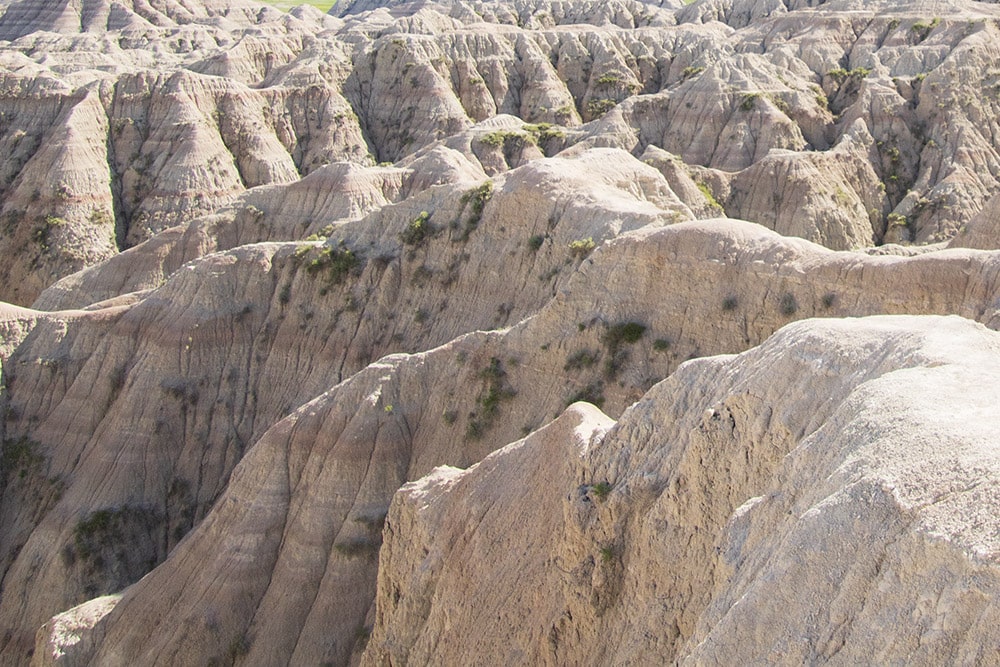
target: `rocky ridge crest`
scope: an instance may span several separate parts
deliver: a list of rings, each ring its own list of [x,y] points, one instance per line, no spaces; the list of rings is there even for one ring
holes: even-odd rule
[[[934,572],[992,578],[993,546],[974,506],[991,507],[991,448],[982,434],[992,394],[969,395],[971,371],[991,379],[1000,317],[1000,253],[993,229],[995,6],[970,2],[887,4],[698,1],[694,3],[480,2],[352,4],[327,17],[302,7],[288,14],[253,4],[10,6],[2,16],[0,139],[11,157],[0,176],[0,246],[7,250],[0,315],[2,482],[0,489],[0,663],[52,664],[468,662],[475,633],[449,617],[495,629],[496,655],[515,662],[733,661],[737,645],[763,659],[911,660],[916,642],[935,641],[934,660],[970,660],[993,639],[985,620],[964,639],[947,629],[992,615],[990,585],[952,587],[935,625],[924,599],[946,594]],[[789,629],[769,644],[749,629],[782,575],[800,592],[827,560],[785,567],[820,532],[825,554],[849,548],[845,535],[865,534],[858,562],[890,564],[841,572],[842,597],[793,597],[755,621]],[[918,621],[885,647],[863,632],[902,610]],[[903,593],[860,604],[890,576]],[[928,432],[951,443],[952,454],[927,451]],[[488,605],[480,587],[506,591],[502,608]],[[672,619],[651,629],[623,620],[636,617]],[[483,516],[484,497],[504,512]]]

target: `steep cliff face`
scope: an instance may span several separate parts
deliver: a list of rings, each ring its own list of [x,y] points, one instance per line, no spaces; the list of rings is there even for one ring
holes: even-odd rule
[[[566,282],[563,290],[535,315],[505,332],[470,334],[427,353],[385,358],[309,403],[259,437],[251,431],[240,440],[255,443],[206,518],[158,569],[128,590],[75,660],[105,664],[190,661],[199,655],[215,655],[235,642],[252,662],[345,662],[357,657],[370,620],[381,520],[396,487],[442,464],[466,467],[496,448],[555,419],[567,403],[583,398],[616,415],[689,357],[741,349],[757,344],[788,320],[817,313],[845,315],[878,312],[959,312],[998,325],[996,253],[957,251],[908,258],[847,255],[778,236],[755,225],[710,221],[628,233],[594,253]],[[255,413],[255,426],[277,418],[263,406],[299,401],[323,379],[324,360],[312,357],[313,375],[287,362],[272,373],[280,346],[272,342],[267,364],[249,371],[258,409],[210,378],[196,387],[187,414],[221,429],[236,403],[238,414]],[[235,457],[226,435],[201,434],[183,435],[203,468],[186,472],[184,478],[222,479]],[[293,315],[303,304],[291,301],[279,341],[294,350],[313,346]],[[180,512],[165,483],[149,502],[165,517]],[[347,327],[358,334],[350,344],[329,338],[331,349],[345,349],[348,368],[354,368],[353,345],[366,346],[364,328]],[[164,376],[164,368],[136,366],[125,386]],[[125,495],[73,501],[69,506],[124,506]],[[77,469],[70,478],[81,491],[95,475],[107,480],[109,473]],[[121,401],[130,411],[149,412],[145,390]],[[142,468],[158,468],[152,443],[143,446]],[[122,452],[130,445],[102,437],[92,446]],[[315,377],[315,381],[289,394],[288,377]],[[929,284],[956,299],[929,300],[930,293],[914,287]],[[19,562],[37,562],[31,541],[22,549]],[[223,458],[222,472],[210,473],[204,462]],[[185,347],[204,349],[205,341],[181,337]],[[46,521],[63,521],[67,532],[80,530],[54,512]],[[42,571],[62,572],[63,563],[54,558]],[[122,469],[124,491],[138,472]],[[993,276],[991,283],[969,282],[971,276]],[[229,260],[208,258],[204,263],[215,268]],[[826,395],[793,387],[790,394]],[[869,362],[855,358],[860,373]],[[437,318],[456,316],[445,309]],[[306,294],[301,284],[291,293]]]
[[[475,662],[474,642],[501,662],[566,664],[913,659],[919,641],[935,662],[971,660],[992,641],[992,462],[986,430],[1000,314],[1000,253],[995,230],[993,92],[997,8],[989,3],[940,2],[929,17],[920,3],[636,2],[345,2],[330,16],[244,4],[13,4],[0,18],[0,143],[9,157],[0,168],[0,297],[32,308],[0,304],[0,664],[368,664]],[[881,314],[959,315],[955,318],[847,319]],[[975,369],[988,389],[973,396]],[[897,633],[886,618],[910,618]],[[823,545],[806,559],[801,544]]]
[[[174,274],[166,284],[130,305],[115,301],[91,312],[47,318],[6,362],[7,442],[30,451],[39,480],[12,476],[4,495],[12,547],[4,564],[8,582],[0,613],[7,628],[23,627],[19,642],[30,642],[35,626],[53,613],[91,596],[116,591],[158,563],[217,498],[239,458],[276,420],[389,351],[427,349],[468,331],[515,322],[550,299],[555,284],[574,269],[570,238],[606,238],[618,232],[669,220],[670,191],[658,172],[621,153],[597,151],[576,162],[591,165],[594,178],[582,179],[564,165],[534,164],[496,184],[433,188],[353,226],[351,235],[321,243],[254,244],[209,257]],[[146,536],[143,547],[116,553],[91,544],[100,545]],[[531,248],[532,231],[545,233],[558,250]],[[529,192],[546,192],[535,204],[536,218],[525,217]],[[161,471],[137,489],[134,482],[152,468]],[[53,491],[42,498],[34,494],[43,478]]]
[[[927,17],[919,3],[876,7],[847,3],[810,8],[771,3],[719,3],[703,1],[681,8],[662,3],[522,2],[358,4],[337,7],[345,21],[301,11],[292,16],[252,4],[134,6],[14,4],[0,18],[11,42],[0,55],[7,71],[0,107],[10,121],[0,132],[12,155],[0,185],[5,226],[0,241],[17,261],[6,268],[4,299],[28,305],[47,285],[166,229],[204,217],[255,186],[292,182],[331,162],[397,162],[443,142],[492,174],[574,146],[617,146],[639,156],[650,149],[665,150],[691,166],[725,213],[843,250],[886,242],[939,242],[951,238],[997,190],[990,70],[996,60],[996,9],[989,4],[957,1],[939,6]],[[508,114],[533,127],[525,132],[500,127],[457,141],[475,125]]]
[[[388,513],[381,556],[375,627],[362,664],[462,664],[487,656],[496,663],[595,664],[774,662],[980,662],[996,643],[997,518],[982,505],[997,497],[998,452],[981,417],[992,412],[996,397],[1000,337],[959,319],[875,318],[845,322],[816,320],[786,327],[759,348],[741,355],[689,362],[613,422],[592,406],[579,403],[527,439],[509,445],[465,471],[445,467],[401,488]]]
[[[228,29],[257,23],[261,7],[239,0],[210,0],[198,3],[162,2],[154,4],[142,2],[108,2],[104,0],[75,0],[63,3],[41,3],[19,0],[8,5],[0,16],[0,40],[11,41],[39,32],[67,33],[100,33],[136,27],[145,28],[191,24],[209,24],[221,18]]]
[[[486,179],[482,170],[456,152],[442,147],[402,168],[378,167],[365,168],[349,163],[337,163],[319,168],[308,176],[284,187],[253,188],[230,204],[185,225],[169,229],[103,263],[71,275],[51,285],[39,295],[32,307],[44,310],[56,310],[84,306],[127,293],[155,288],[176,270],[188,262],[210,253],[258,242],[318,238],[347,232],[346,223],[354,222],[388,204],[403,200],[435,185],[463,184],[462,192]]]
[[[3,48],[4,77],[0,105],[5,121],[0,134],[13,159],[6,162],[0,185],[4,224],[0,246],[13,260],[4,264],[1,299],[27,304],[55,280],[108,258],[166,228],[207,215],[253,186],[294,181],[333,160],[369,161],[369,150],[349,104],[338,91],[350,68],[342,45],[323,40],[322,58],[312,51],[327,22],[304,23],[263,7],[250,5],[126,7],[116,3],[110,11],[139,18],[151,12],[158,16],[139,25],[99,27],[102,7],[61,5],[61,18],[51,16],[54,6],[23,3],[11,6],[1,19],[8,29],[27,35]],[[66,16],[81,11],[87,20]]]

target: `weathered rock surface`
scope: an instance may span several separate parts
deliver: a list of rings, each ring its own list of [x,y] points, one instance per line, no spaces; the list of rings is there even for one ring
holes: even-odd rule
[[[568,402],[581,398],[600,403],[615,416],[686,358],[754,346],[794,316],[895,312],[958,312],[1000,326],[996,302],[999,257],[994,253],[956,250],[909,258],[836,253],[802,241],[788,240],[749,223],[710,221],[634,231],[598,250],[565,284],[564,291],[532,317],[504,333],[470,335],[423,355],[389,357],[327,392],[260,437],[206,518],[154,573],[131,588],[98,628],[105,640],[86,659],[102,664],[188,661],[235,644],[262,662],[345,662],[357,651],[360,630],[369,625],[379,521],[395,488],[441,464],[468,466],[486,453],[555,418]],[[202,392],[239,404],[239,398],[211,381],[198,386],[191,411],[220,428],[231,408],[203,405]],[[262,406],[278,401],[280,377],[267,370],[251,370],[251,383]],[[235,463],[227,438],[195,433],[188,446]],[[161,515],[173,516],[177,500],[156,491],[149,502]],[[163,369],[134,367],[126,386],[148,375],[163,376]],[[94,507],[125,505],[124,496],[105,496],[88,501]],[[622,338],[628,321],[646,328],[635,343]],[[914,286],[930,284],[955,298],[934,299]],[[94,472],[77,470],[71,476],[81,493]],[[120,450],[123,446],[103,437],[92,446]],[[39,558],[29,540],[18,560]],[[145,400],[136,396],[121,401],[133,411]],[[157,468],[150,460],[150,442],[140,465]],[[343,596],[350,590],[358,594],[348,609]],[[990,275],[991,283],[970,282],[970,277]],[[45,521],[66,523],[55,510]],[[308,376],[285,365],[284,375]],[[54,558],[47,567],[62,571],[63,563]],[[272,413],[257,407],[260,424]],[[204,341],[190,340],[191,349],[203,349]],[[225,265],[226,261],[207,259],[207,266]],[[247,566],[234,568],[235,553]],[[128,480],[139,472],[122,470]],[[286,318],[299,308],[292,302]],[[240,440],[255,441],[252,431]]]
[[[27,305],[53,281],[143,241],[159,231],[212,214],[252,186],[291,182],[330,162],[346,160],[359,164],[398,161],[499,115],[510,114],[529,124],[557,124],[527,133],[499,129],[458,147],[491,174],[573,145],[617,146],[639,155],[651,148],[666,150],[691,165],[717,170],[698,174],[727,213],[840,249],[890,242],[948,241],[997,190],[990,65],[995,59],[996,9],[992,4],[956,1],[938,4],[930,17],[920,3],[795,5],[703,1],[681,8],[663,2],[353,3],[337,7],[344,21],[300,10],[294,15],[239,2],[191,6],[13,4],[0,18],[0,32],[12,40],[0,52],[5,74],[0,140],[12,150],[0,185],[1,245],[16,260],[5,267],[3,298]],[[776,189],[773,179],[784,175],[789,184]]]
[[[496,664],[811,663],[816,662],[933,664],[988,661],[996,641],[998,568],[997,516],[988,508],[1000,495],[1000,460],[989,425],[1000,387],[1000,335],[956,318],[874,318],[849,321],[814,320],[785,327],[761,347],[738,356],[691,361],[613,422],[590,405],[578,403],[540,431],[491,455],[467,471],[443,467],[401,489],[389,510],[381,555],[375,628],[362,664],[464,664],[487,655]]]
[[[386,205],[414,195],[432,186],[450,183],[469,185],[486,177],[477,164],[468,162],[459,153],[440,147],[403,168],[363,168],[351,163],[335,163],[316,170],[308,176],[285,187],[259,187],[248,191],[232,204],[185,225],[169,229],[103,263],[71,275],[55,283],[40,294],[32,307],[44,310],[57,310],[88,305],[123,294],[157,287],[176,270],[188,262],[210,253],[258,242],[326,237],[344,225]]]
[[[876,314],[957,315],[1000,330],[1000,243],[995,232],[997,182],[993,66],[997,59],[996,5],[958,0],[939,3],[802,2],[483,1],[342,3],[336,17],[227,1],[207,4],[14,3],[0,12],[0,143],[8,156],[0,170],[0,298],[33,307],[0,304],[0,545],[0,664],[318,664],[475,662],[465,642],[494,643],[496,662],[613,663],[913,660],[918,629],[933,662],[975,661],[977,647],[992,647],[992,460],[984,442],[997,342],[983,327],[954,319],[842,320]],[[380,574],[382,523],[398,488],[431,474],[396,497]],[[985,392],[970,399],[970,369],[981,369]],[[984,584],[937,593],[972,572]],[[824,544],[814,560],[799,559],[796,544]],[[744,352],[743,356],[682,363],[700,356]],[[927,454],[926,442],[958,443]]]

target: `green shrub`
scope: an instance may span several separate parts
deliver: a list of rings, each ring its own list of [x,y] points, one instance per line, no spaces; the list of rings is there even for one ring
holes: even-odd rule
[[[765,96],[773,105],[785,115],[789,115],[791,112],[791,107],[785,99],[775,94],[769,94]]]
[[[581,239],[575,240],[569,244],[569,248],[571,256],[582,259],[588,256],[595,248],[596,244],[592,237],[589,237]]]
[[[642,338],[646,330],[646,326],[638,322],[632,321],[617,324],[610,327],[606,333],[604,338],[605,342],[609,349],[617,349],[622,344],[633,344]]]
[[[656,351],[663,352],[669,350],[671,343],[668,339],[662,338],[657,338],[653,343],[653,349]]]
[[[496,148],[505,147],[509,144],[513,146],[524,143],[535,144],[535,137],[531,134],[525,134],[514,131],[498,130],[481,136],[480,139],[483,143]]]
[[[0,479],[11,473],[16,472],[21,479],[25,478],[29,472],[40,467],[44,462],[44,458],[39,452],[41,444],[23,436],[17,439],[5,439],[2,443],[2,456],[0,456]]]
[[[480,396],[480,401],[484,415],[492,417],[496,414],[501,401],[507,400],[516,396],[516,391],[506,385],[506,373],[499,358],[492,357],[489,366],[480,372],[480,376],[486,383],[486,392]]]
[[[821,88],[813,83],[810,87],[814,94],[814,98],[818,106],[824,110],[829,110],[829,100]]]
[[[587,402],[599,408],[603,406],[605,399],[603,392],[603,385],[599,382],[595,382],[587,385],[570,396],[566,402],[567,406],[580,401]]]
[[[230,662],[234,662],[238,659],[247,655],[249,652],[251,646],[251,642],[245,634],[235,636],[228,647],[227,656]]]
[[[634,344],[641,338],[646,330],[646,326],[637,322],[631,321],[616,324],[608,328],[603,337],[603,341],[607,350],[604,367],[604,373],[607,378],[615,378],[628,357],[628,353],[622,346]]]
[[[858,81],[867,77],[873,71],[869,68],[862,67],[858,67],[848,71],[843,68],[837,68],[829,70],[826,74],[839,84],[843,84],[846,80],[851,79]]]
[[[608,495],[612,489],[612,487],[607,481],[603,481],[596,484],[591,485],[589,489],[597,499],[603,501]]]
[[[587,107],[588,112],[591,118],[599,118],[605,114],[617,105],[616,100],[605,98],[599,98],[597,99],[592,99],[588,102]]]
[[[147,530],[160,525],[162,518],[157,511],[151,508],[125,505],[126,506],[104,508],[91,512],[74,527],[73,553],[96,568],[102,569],[106,566],[102,554],[105,550],[120,551],[127,550],[129,546],[129,537],[137,531]],[[132,554],[120,556],[125,559]]]
[[[487,428],[482,420],[479,419],[477,414],[473,412],[474,413],[470,413],[470,420],[467,426],[465,435],[466,439],[473,440],[478,440],[483,436]]]
[[[554,117],[560,122],[564,123],[573,117],[575,109],[572,105],[565,105],[554,110]]]
[[[494,147],[499,147],[503,145],[505,137],[505,133],[501,131],[496,131],[481,136],[480,141],[485,144]]]
[[[783,315],[788,316],[794,315],[798,309],[797,301],[794,295],[790,293],[786,293],[781,297],[780,304],[780,311]]]
[[[909,222],[907,217],[899,213],[894,212],[887,215],[887,224],[891,226],[908,226]]]
[[[536,252],[540,249],[543,244],[545,239],[545,235],[534,235],[529,238],[527,243],[529,248],[532,252]]]
[[[306,264],[305,268],[309,274],[314,274],[326,271],[328,283],[333,284],[339,284],[360,265],[360,259],[353,251],[341,245],[336,247],[328,246],[322,247],[310,261]]]
[[[739,109],[745,112],[753,110],[755,108],[757,100],[761,97],[761,93],[757,92],[743,94]]]
[[[735,310],[738,306],[738,298],[734,295],[729,295],[724,298],[722,304],[722,309],[725,311],[731,311]]]
[[[492,357],[488,366],[479,372],[479,377],[484,383],[477,400],[478,409],[470,414],[466,433],[466,437],[470,439],[479,439],[493,424],[495,419],[498,415],[501,403],[511,400],[516,396],[517,392],[507,381],[507,374],[503,367],[500,358]]]
[[[922,21],[918,21],[911,25],[911,31],[917,35],[919,41],[922,41],[927,38],[932,30],[939,24],[941,19],[939,17],[935,17],[931,22],[927,23]]]
[[[545,143],[553,139],[560,139],[565,138],[565,133],[560,129],[555,127],[550,123],[539,123],[537,124],[524,124],[523,129],[531,134],[541,143]]]
[[[400,233],[400,239],[403,244],[409,246],[420,246],[429,238],[433,235],[434,229],[429,221],[430,214],[426,211],[422,211],[417,217],[410,222],[404,231]]]
[[[696,185],[707,201],[710,207],[720,211],[724,210],[723,209],[722,205],[718,202],[708,184],[702,181],[696,181]]]
[[[488,180],[481,185],[465,193],[461,200],[462,206],[467,206],[471,208],[471,213],[465,224],[465,230],[461,239],[464,240],[468,237],[468,233],[475,229],[481,220],[484,209],[486,204],[493,195],[494,185],[492,180]]]
[[[568,357],[564,366],[564,370],[580,370],[591,367],[597,362],[597,353],[587,350],[580,350]]]

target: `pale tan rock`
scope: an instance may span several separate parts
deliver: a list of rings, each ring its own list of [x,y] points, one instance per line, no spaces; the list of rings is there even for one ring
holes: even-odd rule
[[[730,179],[724,206],[728,215],[757,222],[784,235],[804,238],[834,250],[844,250],[869,247],[886,238],[883,228],[888,202],[885,192],[878,187],[878,177],[867,160],[870,144],[866,146],[854,141],[842,141],[837,147],[825,152],[805,153],[773,152]],[[813,212],[803,216],[802,211]]]
[[[963,248],[995,249],[1000,247],[1000,207],[1000,197],[993,197],[985,205],[982,210],[973,217],[948,243],[948,247]]]
[[[114,217],[117,246],[132,246],[159,230],[209,214],[251,185],[291,181],[337,158],[359,163],[406,157],[496,114],[514,114],[526,121],[573,126],[581,120],[601,119],[584,133],[567,135],[565,146],[583,138],[586,146],[616,146],[638,154],[650,147],[663,148],[691,163],[739,171],[767,160],[772,150],[820,150],[868,135],[876,147],[853,155],[867,184],[873,171],[886,189],[886,205],[838,175],[834,187],[789,188],[789,200],[768,209],[722,202],[731,213],[841,248],[872,242],[939,242],[951,237],[998,187],[991,176],[992,141],[990,95],[972,95],[952,82],[977,80],[990,56],[992,5],[955,2],[937,7],[941,21],[924,29],[919,4],[896,3],[888,13],[858,3],[806,6],[700,4],[679,10],[680,26],[669,9],[640,3],[518,3],[506,8],[458,2],[376,10],[344,21],[278,13],[237,2],[194,7],[118,4],[44,10],[32,19],[27,4],[6,12],[12,25],[47,24],[52,31],[27,34],[3,53],[1,59],[28,81],[54,80],[64,91],[30,115],[47,132],[66,104],[100,79],[110,142],[101,133],[102,122],[76,125],[94,146],[106,144],[113,207],[97,207]],[[114,253],[107,236],[75,235],[69,262],[50,247],[37,257],[40,268],[18,267],[9,282],[25,287],[5,297],[27,303],[54,278]],[[529,142],[517,149],[477,153],[492,174],[564,148],[562,141],[535,148]],[[7,140],[18,157],[9,163],[12,181],[44,132],[17,124]],[[3,200],[10,213],[24,212],[46,170],[32,165],[22,177],[29,190]],[[73,170],[101,174],[105,165],[73,157]],[[22,223],[13,238],[19,248],[36,230]],[[157,45],[172,30],[177,38],[172,51]],[[804,177],[813,167],[811,158],[793,164]],[[28,210],[28,219],[65,218],[48,210],[40,217]],[[847,196],[842,205],[828,195],[840,188]],[[169,73],[152,75],[149,70],[166,62]]]
[[[79,640],[64,661],[122,664],[243,660],[260,664],[356,662],[374,616],[376,524],[396,487],[441,465],[471,466],[491,451],[557,419],[569,401],[587,397],[616,417],[690,357],[745,351],[793,319],[892,313],[956,313],[999,328],[997,253],[908,243],[942,242],[974,214],[997,188],[990,71],[994,56],[996,6],[955,0],[934,6],[935,26],[920,3],[698,3],[675,14],[670,2],[413,3],[335,19],[235,5],[136,7],[126,4],[47,7],[33,19],[20,4],[6,26],[50,26],[2,47],[0,206],[13,213],[35,209],[43,216],[62,205],[44,195],[53,170],[76,187],[64,215],[79,222],[61,243],[100,262],[79,211],[109,201],[117,247],[150,240],[52,288],[35,305],[88,310],[44,313],[3,307],[4,451],[27,464],[3,480],[0,514],[4,594],[0,602],[0,661],[23,665],[32,646],[69,646],[38,627],[58,611],[129,585],[118,608],[97,620],[78,608],[59,622],[80,623]],[[606,644],[610,663],[664,662],[662,647],[684,635],[690,660],[740,662],[740,646],[767,662],[774,648],[740,633],[773,594],[741,569],[749,613],[722,596],[699,612],[671,608],[678,636],[650,640],[636,622],[612,627],[625,593],[643,592],[643,565],[624,589],[593,543],[572,532],[573,554],[594,559],[573,628],[554,616],[555,634],[531,630],[496,649],[527,647],[540,662],[582,663],[606,648],[576,655],[567,634]],[[781,338],[758,365],[738,372],[770,397],[795,360],[774,361],[801,342]],[[735,535],[775,505],[766,497],[718,517],[707,502],[690,516]],[[706,471],[707,445],[683,469],[688,478],[724,489],[746,459]],[[76,265],[56,264],[56,247],[40,273],[24,265],[1,285],[40,289]],[[840,249],[890,242],[866,253],[837,252],[718,216],[698,181],[733,215]],[[823,415],[795,375],[785,393],[802,398],[774,421]],[[789,631],[831,656],[840,638],[791,624]],[[843,653],[849,662],[893,661],[915,640],[903,632],[898,653]],[[600,519],[600,545],[640,531]],[[844,583],[844,608],[872,590],[862,577]],[[663,618],[658,601],[627,608],[629,618]],[[709,394],[732,379],[706,361]],[[968,653],[940,649],[938,663],[975,657],[973,639]],[[627,323],[646,326],[634,343],[621,343]],[[408,643],[423,630],[409,620],[397,629]],[[698,534],[695,561],[717,562]],[[966,573],[960,559],[941,557],[942,571]],[[862,334],[907,349],[895,333]],[[655,419],[638,430],[648,439],[662,436]],[[616,471],[643,456],[621,449]],[[814,577],[787,574],[796,592]],[[852,375],[846,361],[825,383]],[[753,543],[782,547],[770,532]],[[783,644],[777,655],[809,660]],[[702,405],[688,396],[670,410]],[[842,521],[863,536],[872,526]],[[557,433],[576,409],[549,426]],[[892,404],[892,387],[874,398]]]
[[[747,349],[795,317],[883,312],[960,312],[1000,326],[995,301],[999,271],[995,253],[951,250],[910,258],[832,252],[804,241],[784,238],[753,224],[716,220],[627,233],[596,251],[543,309],[507,331],[470,334],[428,353],[388,357],[333,388],[258,438],[207,519],[151,575],[128,590],[122,603],[93,631],[108,634],[92,659],[103,664],[185,661],[194,655],[219,655],[246,642],[247,660],[264,662],[348,660],[362,645],[375,583],[373,523],[397,486],[440,465],[468,466],[492,450],[556,418],[568,402],[580,397],[602,402],[610,415],[618,415],[691,356]],[[252,371],[260,401],[276,402],[281,377],[306,375],[286,364],[274,375],[266,366]],[[628,321],[646,326],[637,342],[609,348],[609,331]],[[774,374],[748,366],[772,391],[798,397],[833,396],[830,390],[780,389]],[[202,404],[201,392],[226,391],[200,386],[194,414],[210,408],[215,420],[224,420],[225,411]],[[877,350],[892,350],[895,343],[876,326],[868,339],[880,341]],[[763,358],[781,360],[784,344],[776,341]],[[662,404],[701,413],[688,402],[671,399]],[[612,574],[599,568],[592,573],[599,588]],[[291,294],[316,302],[301,282]],[[850,375],[846,370],[822,376],[837,383]],[[199,438],[207,457],[219,446]],[[300,334],[281,344],[307,346]],[[872,365],[846,355],[863,373]],[[130,382],[141,383],[145,370],[136,369]],[[81,494],[91,473],[79,472]],[[364,345],[365,329],[360,327],[356,344]],[[94,447],[121,447],[105,439]],[[573,484],[597,483],[590,475]],[[801,414],[820,414],[808,405]],[[654,437],[651,424],[642,437]],[[487,418],[486,404],[497,411]]]
[[[107,121],[96,89],[81,91],[78,100],[59,100],[59,96],[35,100],[36,104],[56,103],[59,114],[52,122],[57,127],[42,140],[34,130],[7,130],[14,154],[9,170],[19,169],[22,173],[5,175],[8,185],[0,212],[5,229],[0,238],[0,250],[8,259],[0,270],[3,299],[27,304],[48,284],[57,278],[112,256],[116,251],[113,197],[108,185]],[[23,116],[13,121],[16,128],[26,120]],[[31,153],[25,154],[33,146],[38,148]]]
[[[350,163],[338,163],[318,169],[308,176],[285,186],[260,187],[248,191],[235,202],[217,213],[196,219],[187,225],[169,229],[103,263],[62,279],[45,290],[32,306],[39,309],[52,310],[79,307],[126,293],[154,288],[184,264],[207,254],[257,242],[303,239],[313,235],[330,236],[336,227],[358,219],[386,204],[412,196],[430,187],[447,183],[474,183],[485,176],[481,169],[449,150],[439,147],[408,162],[406,169],[384,168],[363,168]]]
[[[92,631],[107,614],[111,612],[120,599],[120,594],[96,598],[55,617],[38,630],[39,641],[32,656],[31,664],[35,666],[81,664],[74,656],[88,654],[94,650],[94,643],[102,639]]]
[[[376,625],[362,664],[466,663],[487,654],[498,663],[607,664],[847,661],[978,662],[996,631],[996,518],[983,504],[995,501],[997,455],[983,420],[997,398],[980,383],[997,375],[998,335],[960,319],[876,318],[850,321],[815,320],[786,327],[761,347],[741,355],[695,361],[652,390],[609,430],[604,416],[575,406],[547,427],[465,471],[441,469],[401,489],[389,510],[380,565]]]
[[[605,239],[629,229],[670,223],[683,210],[657,171],[621,152],[595,151],[573,162],[586,165],[593,178],[584,178],[563,160],[537,161],[511,173],[491,192],[474,185],[433,187],[403,203],[384,207],[340,238],[331,238],[325,253],[320,243],[252,244],[206,257],[175,272],[164,285],[133,304],[118,299],[102,309],[54,316],[5,362],[8,403],[18,418],[5,432],[9,440],[27,439],[40,464],[4,490],[0,529],[15,547],[1,563],[9,576],[6,590],[25,592],[0,599],[0,619],[5,628],[19,627],[5,650],[9,656],[28,649],[37,626],[54,613],[95,595],[118,591],[157,564],[206,511],[246,449],[285,414],[389,352],[431,348],[469,331],[517,322],[549,301],[558,281],[576,269],[571,240]],[[434,229],[425,240],[404,241],[423,209],[435,212],[427,219]],[[167,476],[137,492],[133,483],[150,466]],[[336,267],[348,250],[361,259],[340,273]],[[94,533],[96,545],[81,547],[76,538]],[[118,538],[133,544],[127,553],[114,550]],[[534,233],[543,241],[535,250],[529,242]],[[65,379],[56,386],[46,379],[54,374]],[[108,459],[98,451],[120,452]]]
[[[42,31],[69,33],[74,32],[97,32],[120,29],[126,24],[124,17],[133,13],[153,25],[165,25],[195,22],[224,16],[226,21],[232,27],[253,23],[259,7],[253,3],[236,0],[211,0],[195,3],[166,2],[155,6],[145,2],[109,2],[105,0],[87,6],[82,2],[74,2],[61,5],[32,3],[23,0],[11,4],[0,18],[0,39],[13,40],[33,32]]]

